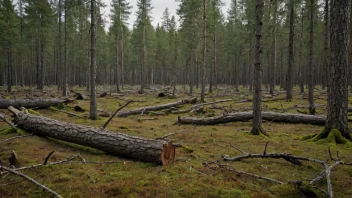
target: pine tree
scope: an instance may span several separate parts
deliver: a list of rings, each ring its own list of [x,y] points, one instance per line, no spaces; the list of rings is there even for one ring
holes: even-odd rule
[[[7,83],[7,90],[10,94],[11,93],[13,80],[12,81],[13,73],[13,46],[18,33],[17,25],[18,23],[16,14],[14,10],[14,6],[12,2],[12,0],[4,0],[1,2],[0,19],[0,29],[3,31],[0,34],[1,45],[2,45],[6,46],[7,50]]]
[[[123,59],[124,59],[123,54],[123,47],[124,33],[123,35],[124,30],[123,29],[126,24],[130,14],[130,10],[132,7],[130,6],[128,1],[124,0],[113,0],[111,3],[111,19],[113,23],[111,30],[114,33],[116,46],[116,66],[114,70],[115,72],[115,81],[117,88],[118,93],[120,90],[120,84],[123,84]]]

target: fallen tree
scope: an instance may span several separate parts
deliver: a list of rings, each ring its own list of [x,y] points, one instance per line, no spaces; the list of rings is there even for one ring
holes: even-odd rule
[[[247,121],[253,118],[252,112],[241,112],[235,113],[227,114],[219,116],[202,118],[186,117],[178,117],[178,123],[183,124],[209,125],[213,125],[232,122],[239,121]],[[325,116],[298,114],[277,113],[273,112],[262,112],[262,119],[265,120],[277,122],[296,123],[310,124],[319,125],[325,125],[326,116]]]
[[[196,103],[196,99],[197,100],[195,97],[193,98],[182,100],[175,102],[161,105],[155,106],[148,106],[133,110],[126,111],[120,112],[115,115],[118,117],[126,117],[130,115],[141,114],[148,113],[146,112],[152,111],[156,111],[173,107],[177,107],[177,106],[190,103],[192,104]]]
[[[61,99],[55,98],[53,99],[11,99],[7,100],[3,99],[0,99],[0,109],[5,109],[11,106],[17,108],[23,107],[26,108],[32,108],[45,109],[51,107],[49,106],[54,106],[63,104],[68,102],[71,100],[65,99]]]
[[[29,114],[11,107],[8,108],[15,116],[14,122],[21,128],[36,135],[45,136],[81,145],[87,146],[101,150],[111,154],[123,157],[130,158],[146,162],[153,162],[153,163],[166,165],[173,162],[175,155],[175,150],[174,145],[166,141],[147,139],[140,137],[118,133],[114,133],[104,129],[81,125],[61,122],[56,120],[40,116]]]

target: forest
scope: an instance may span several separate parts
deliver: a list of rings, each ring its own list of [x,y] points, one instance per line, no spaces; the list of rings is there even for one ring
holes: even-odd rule
[[[266,198],[271,197],[352,197],[352,33],[351,29],[352,7],[351,0],[164,0],[177,3],[175,16],[166,6],[160,18],[156,19],[155,6],[160,6],[157,0],[128,0],[0,0],[0,197],[244,197]]]

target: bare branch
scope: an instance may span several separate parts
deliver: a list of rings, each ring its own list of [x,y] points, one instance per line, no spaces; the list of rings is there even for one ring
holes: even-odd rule
[[[54,191],[50,189],[44,185],[41,184],[32,178],[24,174],[14,170],[0,165],[0,169],[4,169],[6,171],[19,176],[27,180],[28,180],[34,184],[38,186],[44,190],[54,195],[56,197],[61,198],[63,197]]]

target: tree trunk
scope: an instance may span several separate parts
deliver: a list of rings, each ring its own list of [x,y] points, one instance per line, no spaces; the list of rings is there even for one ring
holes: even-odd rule
[[[329,32],[329,0],[325,0],[324,13],[324,60],[323,67],[322,84],[322,88],[324,91],[326,86],[328,73],[329,63],[329,46],[328,42]]]
[[[37,135],[49,137],[94,148],[119,156],[147,162],[151,162],[165,165],[170,164],[173,162],[175,155],[175,149],[173,145],[165,141],[148,139],[109,131],[104,129],[68,123],[60,122],[56,120],[24,113],[13,108],[9,109],[15,114],[15,123],[21,128]]]
[[[118,34],[116,37],[116,61],[115,76],[115,80],[117,91],[118,92],[120,92],[120,83],[119,79],[120,81],[119,70],[119,43]]]
[[[271,61],[270,66],[271,64],[270,72],[268,72],[270,77],[269,81],[270,85],[270,88],[269,93],[272,94],[274,93],[275,85],[275,78],[276,62],[276,28],[277,18],[277,0],[274,0],[273,5],[274,3],[273,20],[272,35],[272,40],[271,57]]]
[[[313,59],[314,35],[314,5],[315,1],[314,0],[310,0],[310,35],[309,46],[308,51],[309,49],[308,66],[308,94],[309,108],[309,112],[310,114],[314,114],[316,113],[315,109],[314,100],[314,80],[313,76],[314,68],[313,63]]]
[[[292,99],[293,98],[292,93],[293,86],[292,81],[292,76],[293,72],[292,71],[294,63],[294,56],[293,52],[294,44],[294,0],[290,0],[290,27],[289,44],[288,61],[287,80],[286,78],[287,85],[286,83],[287,94],[286,98],[288,99]]]
[[[20,83],[21,87],[23,87],[25,83],[24,80],[24,74],[23,57],[23,45],[21,45],[20,48]],[[22,0],[19,1],[20,7],[20,42],[23,43],[23,5]]]
[[[133,110],[126,111],[117,113],[116,116],[117,117],[126,117],[130,115],[132,115],[146,113],[149,111],[156,111],[173,107],[176,107],[185,104],[191,103],[191,104],[195,103],[197,99],[196,98],[193,98],[189,99],[182,100],[175,102],[161,105],[155,106],[148,106]]]
[[[185,117],[178,117],[178,123],[183,124],[209,125],[223,124],[226,123],[240,121],[248,121],[253,119],[253,112],[241,112],[239,113],[235,113],[224,115],[212,117],[203,118]],[[298,114],[290,114],[270,112],[262,112],[262,119],[265,120],[277,122],[292,123],[312,124],[315,125],[324,125],[326,120],[325,116],[312,115]]]
[[[304,85],[302,71],[302,48],[303,42],[304,20],[303,4],[303,0],[302,0],[301,14],[301,29],[300,38],[299,53],[299,58],[298,75],[299,81],[300,93],[304,93]]]
[[[65,97],[67,96],[67,64],[68,66],[67,59],[67,55],[68,57],[67,50],[67,0],[65,0],[64,7],[65,16],[64,29],[65,38],[64,43],[64,69],[63,73],[62,92],[62,96]]]
[[[7,82],[7,89],[8,93],[11,93],[12,81],[12,45],[10,41],[8,44],[8,54],[7,52],[8,58],[8,68],[7,73],[8,71]]]
[[[205,72],[206,68],[206,0],[203,0],[203,61],[201,71],[201,76],[202,80],[201,85],[201,101],[202,103],[206,101],[204,99],[205,97],[205,92],[206,70]]]
[[[94,0],[91,0],[91,47],[90,54],[91,52],[90,75],[91,75],[90,82],[91,82],[90,85],[91,88],[90,93],[90,113],[89,115],[90,119],[94,120],[97,119],[97,112],[96,93],[96,48],[95,50],[96,45],[96,41],[95,12],[95,5]]]
[[[27,108],[36,108],[43,109],[48,108],[51,106],[61,105],[62,104],[68,102],[68,100],[66,99],[12,99],[8,100],[4,99],[0,99],[0,109],[5,109],[11,106],[15,107],[16,108],[24,107]]]
[[[342,0],[340,1],[331,1],[331,29],[330,44],[331,48],[330,57],[331,68],[330,77],[330,81],[328,89],[327,121],[323,132],[320,137],[323,138],[327,137],[331,130],[335,129],[339,130],[344,137],[351,140],[350,131],[348,128],[348,82],[347,84],[348,76],[348,48],[350,23],[349,19],[350,9],[350,0]]]
[[[255,56],[254,75],[253,86],[254,84],[253,99],[253,117],[252,128],[250,134],[257,135],[261,134],[260,133],[260,129],[262,122],[262,117],[261,113],[262,105],[262,87],[261,89],[262,81],[262,61],[261,57],[262,51],[262,33],[263,19],[263,15],[264,1],[262,0],[256,0],[256,7],[255,11],[256,17],[256,31],[255,33],[256,37]]]
[[[58,8],[59,6],[58,15],[58,58],[57,70],[56,77],[57,89],[59,92],[60,88],[60,84],[61,84],[60,80],[61,76],[61,72],[59,72],[61,69],[61,57],[62,59],[61,52],[61,16],[62,12],[61,8],[62,4],[62,0],[59,0],[59,3]]]

